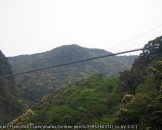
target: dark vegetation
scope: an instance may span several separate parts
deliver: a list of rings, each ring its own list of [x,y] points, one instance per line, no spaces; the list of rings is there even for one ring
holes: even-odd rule
[[[128,125],[133,125],[137,124],[139,130],[161,130],[162,128],[162,52],[162,36],[151,41],[144,47],[143,51],[137,59],[134,62],[131,69],[120,73],[119,77],[108,77],[101,74],[96,74],[87,78],[83,79],[79,82],[71,85],[67,88],[61,88],[56,91],[52,94],[43,97],[41,101],[31,109],[29,109],[23,114],[9,124],[16,125],[40,125],[44,124],[49,125],[72,125],[95,124],[105,124]]]
[[[1,80],[0,81],[0,124],[5,124],[10,121],[12,120],[22,113],[25,107],[25,105],[23,105],[21,100],[19,99],[20,97],[19,92],[19,88],[17,86],[13,77],[10,78]],[[0,50],[0,76],[5,75],[13,73],[12,72],[11,66],[9,64],[7,59]]]
[[[17,83],[22,87],[20,89],[22,93],[21,94],[23,99],[31,103],[31,102],[35,102],[39,101],[41,97],[46,95],[50,93],[58,88],[62,86],[67,86],[95,73],[102,73],[108,76],[113,76],[118,75],[119,72],[126,70],[130,68],[135,56],[114,56],[116,57],[112,57],[96,60],[86,62],[59,68],[55,69],[51,69],[34,73],[30,74],[26,74],[21,76],[18,76],[16,79]],[[81,47],[77,45],[66,45],[68,46],[63,46],[59,47],[47,52],[30,55],[25,55],[13,57],[9,58],[9,61],[12,67],[14,72],[22,72],[27,70],[31,70],[39,68],[46,67],[69,62],[99,56],[108,54],[112,54],[111,53],[104,50],[98,49],[90,49]]]

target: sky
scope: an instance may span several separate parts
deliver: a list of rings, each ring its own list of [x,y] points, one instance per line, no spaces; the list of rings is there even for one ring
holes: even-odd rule
[[[113,52],[117,52],[131,49],[143,47],[148,41],[162,35],[162,0],[0,0],[0,48],[6,56],[13,56],[25,54],[30,54],[47,51],[60,46],[63,45],[77,44],[84,47],[93,48],[98,48]]]

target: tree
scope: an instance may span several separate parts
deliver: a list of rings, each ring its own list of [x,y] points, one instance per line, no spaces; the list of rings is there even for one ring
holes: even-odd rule
[[[134,70],[127,70],[125,71],[120,73],[120,77],[119,78],[121,82],[121,87],[123,92],[127,92],[134,95],[136,94],[136,89],[138,84],[142,82],[144,79],[142,73],[138,71]]]
[[[147,74],[147,69],[150,63],[154,62],[152,61],[157,61],[161,56],[162,58],[162,36],[160,36],[153,40],[148,42],[149,43],[145,45],[143,49],[141,54],[140,55],[137,59],[135,59],[134,63],[132,65],[131,71],[132,69],[134,70],[138,70],[138,71],[140,70],[143,74],[144,75],[146,76]]]
[[[143,114],[142,119],[140,122],[140,126],[142,130],[143,129],[147,127],[152,128],[154,130],[161,130],[162,128],[162,117],[161,119],[162,115],[162,95],[160,95],[156,97],[155,100],[153,100],[149,105],[148,103],[144,112],[144,116]]]
[[[142,57],[145,59],[145,62],[150,63],[157,58],[162,56],[162,36],[158,37],[157,38],[153,40],[148,42],[148,44],[146,44],[143,50],[143,53],[139,56]]]
[[[124,95],[124,97],[122,98],[122,102],[125,104],[129,103],[130,101],[133,97],[133,95],[129,94],[128,94]]]
[[[120,125],[120,124],[124,124],[128,125],[129,124],[139,124],[141,115],[142,115],[145,109],[147,104],[148,104],[150,100],[148,96],[145,94],[137,94],[137,95],[132,97],[132,98],[127,104],[127,108],[120,108],[118,112],[117,110],[115,117],[116,117],[114,123]]]
[[[158,80],[160,83],[159,88],[161,93],[162,91],[162,61],[157,61],[154,67],[150,67],[149,70],[150,71],[155,75],[155,80]]]

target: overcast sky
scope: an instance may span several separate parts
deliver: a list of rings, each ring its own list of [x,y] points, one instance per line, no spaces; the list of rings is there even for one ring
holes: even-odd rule
[[[158,26],[162,24],[162,0],[0,0],[0,48],[6,56],[13,56],[23,54],[30,54],[34,53],[47,51],[62,45],[77,44],[84,47],[95,48],[99,48],[114,52],[136,48],[141,47],[145,44],[150,40],[162,35],[162,26]],[[146,32],[150,32],[136,39],[123,44],[123,42]]]

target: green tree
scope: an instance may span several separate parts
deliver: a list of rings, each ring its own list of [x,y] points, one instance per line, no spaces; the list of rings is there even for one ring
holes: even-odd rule
[[[138,71],[134,70],[127,70],[125,71],[120,73],[120,77],[119,78],[121,82],[121,88],[123,92],[127,92],[134,95],[136,94],[136,89],[138,84],[142,82],[144,79],[142,73]]]
[[[155,76],[155,80],[159,81],[159,88],[157,88],[161,91],[159,92],[162,92],[162,61],[157,61],[155,65],[154,66],[149,68],[149,69]]]
[[[149,43],[145,45],[142,51],[142,52],[139,57],[135,59],[134,64],[133,62],[131,70],[133,70],[140,71],[145,77],[147,74],[147,69],[150,63],[151,63],[158,60],[161,56],[162,58],[162,36],[160,36],[153,40],[148,42]]]
[[[154,130],[161,130],[162,128],[162,117],[161,119],[162,115],[162,95],[158,95],[160,96],[156,96],[158,97],[156,98],[149,104],[147,104],[146,108],[140,122],[140,126],[141,130],[143,130],[143,129],[148,127],[153,129]]]
[[[129,103],[133,97],[133,95],[129,94],[125,94],[123,98],[122,97],[122,102],[125,104]]]

